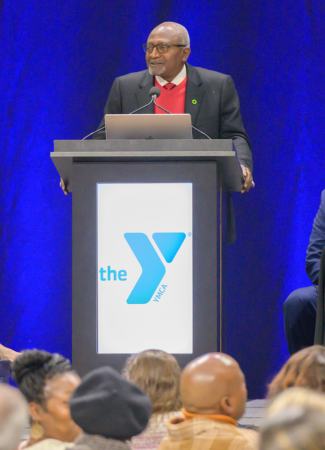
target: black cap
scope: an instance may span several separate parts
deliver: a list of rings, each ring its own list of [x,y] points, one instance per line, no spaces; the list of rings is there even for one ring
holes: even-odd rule
[[[146,427],[151,414],[151,402],[148,396],[138,387],[124,378],[116,371],[109,367],[104,367],[94,370],[86,375],[79,386],[75,391],[70,400],[71,415],[73,419],[82,429],[86,434],[94,434],[123,441],[141,433]]]

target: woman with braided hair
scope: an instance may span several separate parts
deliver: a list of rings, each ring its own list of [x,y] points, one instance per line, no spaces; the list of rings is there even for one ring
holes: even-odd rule
[[[20,390],[26,398],[29,404],[29,411],[31,419],[31,432],[30,439],[22,444],[22,448],[29,448],[32,450],[63,450],[79,436],[81,429],[75,424],[71,418],[69,406],[69,401],[73,392],[80,383],[80,378],[72,369],[69,360],[58,354],[52,354],[44,351],[34,350],[26,350],[19,355],[12,364],[12,376],[17,383]]]

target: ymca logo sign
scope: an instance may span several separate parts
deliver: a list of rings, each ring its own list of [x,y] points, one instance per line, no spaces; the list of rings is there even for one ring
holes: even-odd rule
[[[134,287],[127,300],[127,304],[145,304],[150,301],[166,272],[166,269],[149,239],[144,233],[125,233],[124,236],[134,254],[142,268],[142,274]],[[154,233],[152,237],[164,258],[167,263],[171,263],[174,259],[186,237],[185,233]]]
[[[132,291],[126,301],[129,304],[145,304],[149,302],[163,278],[166,272],[166,268],[146,234],[142,233],[125,233],[124,237],[142,268],[142,272]],[[152,237],[168,265],[173,261],[184,241],[186,236],[185,233],[154,233]],[[100,281],[127,281],[127,274],[126,270],[121,270],[117,271],[108,266],[107,271],[103,268],[99,268],[100,277]],[[162,286],[157,295],[160,299],[160,295],[164,293],[166,286]]]

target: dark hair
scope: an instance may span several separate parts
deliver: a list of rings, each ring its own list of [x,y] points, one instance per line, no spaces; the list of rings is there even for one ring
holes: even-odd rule
[[[140,353],[133,355],[127,359],[122,373],[124,376],[137,385],[149,396],[152,402],[152,413],[162,413],[166,412],[177,411],[181,408],[180,389],[180,377],[181,373],[180,368],[175,358],[171,355],[163,351],[157,350],[147,350]]]
[[[319,345],[315,345],[301,350],[290,357],[290,358],[284,365],[280,371],[275,377],[268,387],[268,398],[273,398],[284,390],[290,387],[305,387],[320,392],[325,392],[325,347]]]
[[[23,351],[15,360],[12,364],[12,377],[17,383],[20,390],[26,398],[28,402],[34,402],[43,406],[45,401],[44,390],[47,381],[59,374],[63,374],[67,372],[72,372],[70,361],[59,354],[52,354],[45,351],[35,349]]]

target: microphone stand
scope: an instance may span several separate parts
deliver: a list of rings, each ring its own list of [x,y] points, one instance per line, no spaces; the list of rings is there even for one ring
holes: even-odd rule
[[[153,99],[154,96],[153,95],[150,101],[150,102],[143,106],[128,114],[134,114],[150,105],[154,100]]]
[[[87,138],[92,136],[100,131],[104,130],[105,129],[105,125],[95,131],[89,134],[82,139],[83,140],[87,139]]]

